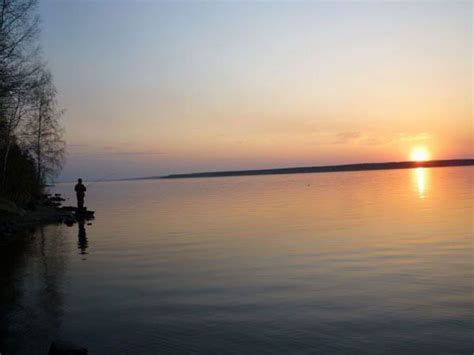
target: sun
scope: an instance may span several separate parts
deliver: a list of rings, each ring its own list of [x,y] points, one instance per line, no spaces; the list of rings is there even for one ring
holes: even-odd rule
[[[411,151],[410,158],[413,161],[420,162],[429,160],[430,156],[430,155],[427,149],[423,147],[416,147]]]

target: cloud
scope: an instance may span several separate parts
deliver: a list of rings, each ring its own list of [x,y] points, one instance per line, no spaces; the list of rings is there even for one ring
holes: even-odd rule
[[[412,134],[400,133],[399,136],[399,140],[404,141],[411,141],[409,142],[416,141],[420,141],[432,139],[432,135],[430,133],[424,132],[420,132],[422,133]]]
[[[103,151],[102,154],[115,155],[125,155],[129,156],[138,155],[158,155],[162,154],[162,152],[158,150],[152,149],[124,149],[120,147],[110,146],[105,146],[107,147],[103,147]]]
[[[369,146],[389,144],[395,141],[406,142],[417,142],[432,139],[432,134],[426,132],[422,132],[413,134],[401,133],[379,133],[369,132],[347,131],[336,133],[333,137],[332,144],[350,144],[362,146]]]
[[[120,144],[120,146],[111,145],[105,146],[99,146],[87,144],[68,144],[68,155],[71,156],[137,156],[145,156],[160,155],[164,153],[160,150],[152,148],[146,148],[134,147],[128,143]]]
[[[159,155],[164,154],[160,151],[148,150],[145,150],[141,151],[117,151],[110,154],[121,155]]]
[[[351,142],[358,139],[362,136],[361,132],[357,131],[349,131],[347,132],[341,132],[336,134],[336,139],[334,142],[334,144],[342,144],[346,143]]]
[[[384,134],[369,132],[349,131],[342,132],[336,133],[332,144],[347,144],[363,146],[368,146],[388,144],[394,140],[394,136]]]
[[[387,144],[393,141],[393,139],[389,137],[385,137],[372,135],[373,136],[369,136],[365,137],[359,141],[359,144],[362,145],[367,145],[371,146],[376,145],[380,145]]]

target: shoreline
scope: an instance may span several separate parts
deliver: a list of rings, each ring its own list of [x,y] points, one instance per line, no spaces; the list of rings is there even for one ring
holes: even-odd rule
[[[26,210],[16,206],[12,201],[1,199],[2,205],[0,208],[0,245],[9,243],[15,240],[27,230],[41,226],[53,224],[61,224],[74,218],[74,214],[70,210],[60,207],[60,203],[51,203],[51,197],[48,197],[46,200],[36,206],[36,208]]]
[[[451,159],[449,160],[438,160],[422,161],[418,162],[414,161],[372,163],[346,164],[342,165],[315,166],[280,168],[248,170],[223,171],[173,174],[163,176],[141,177],[143,178],[122,179],[125,180],[138,180],[161,179],[203,178],[214,177],[248,176],[265,175],[295,174],[308,173],[346,172],[355,171],[388,170],[417,168],[422,167],[430,168],[439,167],[474,166],[474,159]]]

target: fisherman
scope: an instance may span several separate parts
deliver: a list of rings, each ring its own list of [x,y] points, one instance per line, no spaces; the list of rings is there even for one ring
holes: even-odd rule
[[[85,193],[87,189],[86,188],[82,183],[82,179],[80,177],[78,180],[78,183],[76,184],[74,189],[75,189],[77,200],[77,205],[78,211],[83,211],[84,209],[84,201]]]

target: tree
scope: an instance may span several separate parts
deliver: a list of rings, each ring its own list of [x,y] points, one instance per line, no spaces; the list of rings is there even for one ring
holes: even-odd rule
[[[30,55],[28,54],[33,54],[37,51],[38,47],[35,40],[37,39],[38,31],[39,17],[35,13],[37,6],[37,0],[0,0],[0,63],[22,61]]]
[[[62,130],[58,121],[62,113],[57,109],[56,92],[51,76],[42,61],[39,54],[38,33],[39,18],[37,14],[37,0],[0,0],[0,191],[0,195],[21,199],[32,198],[39,192],[42,184],[58,172],[64,160],[64,142],[62,138]]]
[[[1,188],[5,189],[10,151],[12,146],[16,141],[16,133],[22,120],[28,112],[30,102],[29,98],[35,81],[35,77],[41,67],[38,57],[38,50],[37,39],[39,18],[35,13],[38,0],[0,0],[0,150],[2,154],[1,165]]]
[[[31,111],[32,110],[31,103],[31,96],[32,92],[31,83],[26,82],[24,86],[17,87],[15,91],[12,91],[10,96],[3,108],[3,145],[2,156],[3,154],[1,177],[2,175],[1,183],[3,187],[6,181],[9,158],[12,145],[17,142],[16,132],[22,126],[20,125]]]
[[[35,12],[37,5],[37,0],[0,0],[0,114],[9,107],[9,102],[19,88],[25,86],[26,82],[31,82],[35,74],[40,68],[38,57],[39,47],[37,43],[37,39],[39,31],[38,25],[39,19]]]
[[[62,115],[63,111],[57,109],[56,93],[56,89],[53,83],[51,73],[44,68],[43,67],[32,91],[32,111],[28,116],[27,121],[24,127],[23,134],[25,145],[36,163],[37,182],[40,184],[44,183],[47,179],[55,176],[60,170],[64,161],[65,149],[65,143],[62,138],[63,130],[59,123],[59,119]]]

